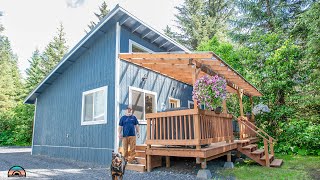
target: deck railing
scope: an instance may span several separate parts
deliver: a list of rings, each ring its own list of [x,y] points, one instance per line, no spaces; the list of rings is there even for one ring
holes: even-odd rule
[[[232,115],[226,114],[217,114],[212,111],[208,111],[195,109],[187,109],[189,110],[184,110],[165,112],[146,114],[147,124],[147,135],[146,144],[151,145],[200,145],[209,144],[215,142],[225,141],[229,141],[233,140]]]

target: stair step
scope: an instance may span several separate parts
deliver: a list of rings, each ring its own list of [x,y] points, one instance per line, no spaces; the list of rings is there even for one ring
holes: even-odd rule
[[[273,155],[269,154],[269,159],[270,161],[273,157]],[[266,158],[265,154],[262,158],[259,159],[264,160],[266,159]]]
[[[282,159],[275,159],[271,162],[270,166],[273,167],[280,167],[283,161]]]
[[[252,144],[242,147],[244,149],[249,149],[250,150],[257,147],[257,144]]]
[[[145,165],[139,164],[129,164],[129,162],[126,166],[126,170],[131,170],[141,172],[145,172]]]
[[[136,152],[137,150],[141,151],[145,151],[147,147],[147,145],[143,144],[139,145],[136,145]]]
[[[136,150],[136,157],[141,157],[145,158],[146,156],[146,152],[144,151]]]
[[[251,137],[250,139],[249,137],[250,143],[254,143],[259,142],[259,138],[257,137]]]
[[[139,164],[146,165],[146,158],[140,157],[136,157],[136,159]]]
[[[266,151],[263,149],[260,149],[256,150],[250,153],[256,155],[260,155],[264,153]]]

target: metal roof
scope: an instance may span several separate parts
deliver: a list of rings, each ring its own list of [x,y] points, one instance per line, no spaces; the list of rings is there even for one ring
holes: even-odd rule
[[[35,103],[36,98],[49,86],[53,84],[56,79],[67,70],[69,66],[70,66],[100,37],[105,34],[110,25],[118,22],[122,27],[126,27],[128,29],[133,33],[155,45],[167,52],[181,51],[190,52],[187,48],[176,42],[167,36],[155,29],[148,25],[138,18],[117,4],[114,9],[103,19],[88,33],[64,56],[60,62],[43,80],[27,97],[23,103],[31,104]]]

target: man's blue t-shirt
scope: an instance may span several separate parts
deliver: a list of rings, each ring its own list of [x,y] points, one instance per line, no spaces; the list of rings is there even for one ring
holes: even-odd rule
[[[119,124],[119,126],[122,126],[123,128],[123,137],[131,136],[135,136],[135,127],[133,126],[138,125],[138,121],[136,117],[134,115],[128,116],[125,115],[121,117]]]

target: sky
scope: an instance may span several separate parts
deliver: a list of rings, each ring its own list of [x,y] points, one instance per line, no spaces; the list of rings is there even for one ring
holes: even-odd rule
[[[53,38],[57,33],[57,28],[60,22],[62,23],[65,29],[67,44],[71,50],[85,35],[85,29],[88,30],[87,26],[91,20],[98,21],[93,12],[99,12],[99,6],[102,4],[103,0],[0,0],[0,12],[2,12],[2,16],[0,16],[0,24],[4,25],[5,31],[2,33],[9,38],[13,51],[18,57],[18,62],[19,68],[23,76],[25,76],[25,69],[29,67],[28,59],[30,59],[33,51],[37,48],[42,52],[46,46]],[[177,12],[174,7],[180,5],[184,0],[105,0],[110,10],[114,8],[116,4],[118,4],[139,18],[146,23],[159,30],[165,29],[166,25],[173,26],[174,24],[174,14]]]

